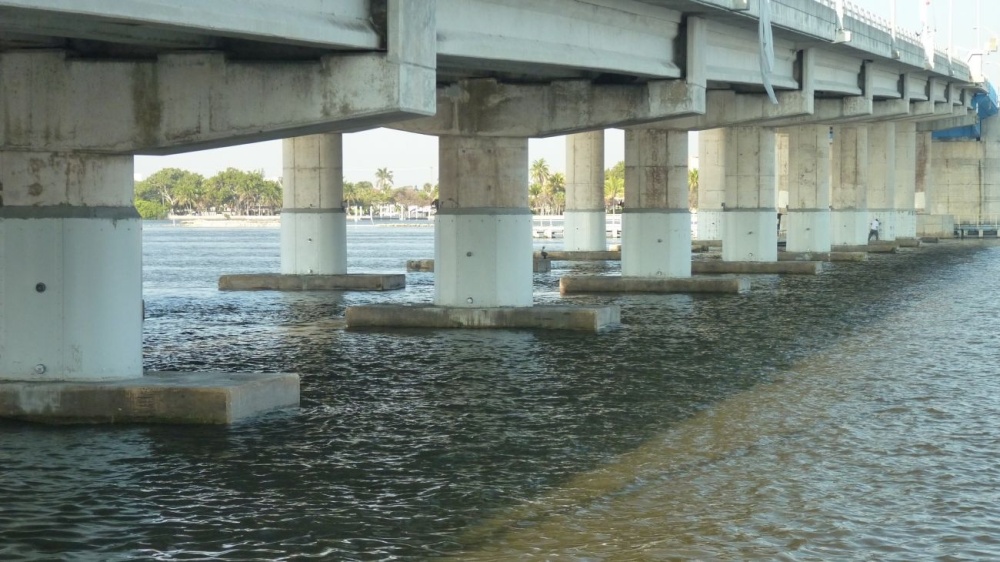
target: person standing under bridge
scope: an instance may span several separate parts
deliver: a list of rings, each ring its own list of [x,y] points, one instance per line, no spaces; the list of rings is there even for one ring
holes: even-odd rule
[[[877,242],[879,239],[879,234],[880,222],[877,217],[872,220],[870,227],[870,230],[868,238],[869,243],[873,237]]]

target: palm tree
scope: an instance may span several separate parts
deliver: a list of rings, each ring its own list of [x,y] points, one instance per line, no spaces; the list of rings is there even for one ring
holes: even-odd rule
[[[544,158],[535,161],[531,164],[530,175],[532,182],[544,187],[548,180],[550,175],[550,173],[548,165]]]
[[[689,169],[688,178],[688,186],[689,194],[688,198],[689,208],[697,211],[698,203],[699,173],[697,168]]]
[[[552,214],[561,214],[562,210],[565,205],[565,175],[561,172],[556,172],[550,176],[545,190],[549,200],[548,203],[551,207]]]
[[[614,206],[616,201],[624,197],[624,161],[619,161],[614,167],[605,170],[605,184],[604,189],[606,206],[610,208]]]
[[[393,173],[387,168],[380,168],[376,170],[375,178],[376,176],[375,187],[381,191],[393,187]]]

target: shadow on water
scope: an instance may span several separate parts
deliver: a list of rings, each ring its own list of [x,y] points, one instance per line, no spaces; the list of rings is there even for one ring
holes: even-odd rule
[[[535,276],[539,302],[612,303],[622,306],[623,328],[599,334],[528,331],[345,331],[341,320],[347,305],[372,302],[431,302],[433,274],[407,274],[408,289],[391,293],[220,293],[213,290],[216,275],[256,266],[277,270],[276,231],[191,232],[165,229],[146,233],[147,319],[144,351],[147,370],[295,371],[302,375],[301,409],[271,414],[231,427],[46,428],[1,424],[0,532],[0,558],[29,560],[52,553],[107,558],[274,560],[308,557],[339,559],[428,558],[447,555],[520,558],[542,541],[530,528],[545,528],[555,512],[560,526],[588,525],[600,503],[629,495],[641,481],[669,482],[678,469],[659,474],[666,456],[683,466],[701,466],[700,451],[736,449],[755,424],[779,423],[751,401],[781,409],[796,393],[768,391],[798,377],[803,364],[875,328],[939,273],[980,267],[977,251],[967,247],[878,258],[862,264],[834,264],[821,276],[756,277],[751,293],[738,296],[686,295],[558,296],[558,275],[600,265],[565,267]],[[350,271],[402,271],[405,260],[432,254],[432,232],[369,228],[350,230]],[[714,509],[707,499],[682,494],[691,518]],[[711,420],[726,416],[732,447],[723,443]],[[222,247],[211,264],[185,248]],[[638,488],[666,502],[670,485]],[[734,401],[745,404],[741,414],[723,414]],[[639,536],[623,527],[622,537]]]

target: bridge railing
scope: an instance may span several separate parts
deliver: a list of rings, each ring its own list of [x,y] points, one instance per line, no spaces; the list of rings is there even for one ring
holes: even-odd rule
[[[891,21],[868,10],[860,7],[849,1],[843,2],[845,16],[849,16],[858,21],[892,35],[893,33],[893,26]],[[921,45],[920,34],[917,32],[896,26],[895,33],[895,37],[906,39],[917,45]],[[814,0],[821,4],[836,10],[838,5],[838,0]],[[948,57],[947,49],[939,49],[935,47],[935,53],[942,56]]]
[[[990,232],[996,236],[1000,236],[1000,216],[996,215],[990,216],[956,216],[954,226],[956,235],[960,233],[967,236],[974,232],[981,237],[986,232]]]

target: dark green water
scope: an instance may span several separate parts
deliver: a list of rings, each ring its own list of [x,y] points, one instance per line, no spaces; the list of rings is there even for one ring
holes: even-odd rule
[[[405,291],[376,294],[219,293],[215,288],[218,274],[279,270],[278,230],[183,229],[153,224],[144,233],[145,364],[154,370],[290,371],[302,374],[302,407],[227,428],[181,427],[56,428],[0,423],[0,560],[376,560],[437,558],[493,560],[842,560],[991,559],[1000,555],[996,456],[1000,453],[998,391],[1000,248],[957,244],[873,257],[868,263],[833,264],[821,276],[755,277],[751,293],[740,296],[606,296],[559,298],[558,277],[571,272],[615,273],[618,265],[557,263],[551,274],[535,274],[535,302],[612,303],[622,306],[622,328],[598,334],[527,331],[343,331],[340,320],[347,305],[376,302],[431,302],[434,274],[408,274]],[[433,257],[432,228],[349,228],[349,270],[401,272],[407,259]]]

